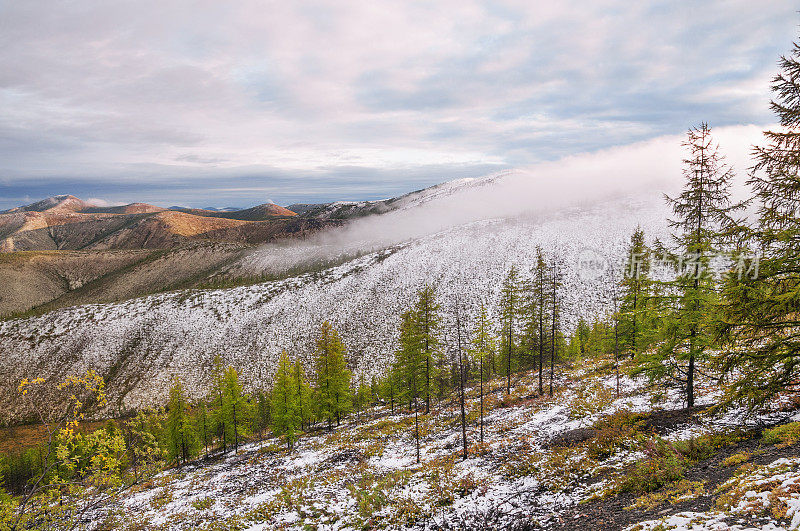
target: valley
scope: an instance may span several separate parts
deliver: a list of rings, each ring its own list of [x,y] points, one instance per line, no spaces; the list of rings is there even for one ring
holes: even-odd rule
[[[0,531],[800,531],[800,54],[795,7],[779,0],[686,2],[528,2],[496,0],[441,2],[167,2],[0,2]]]
[[[33,317],[0,321],[0,348],[8,353],[0,362],[0,387],[11,391],[22,378],[57,378],[58,374],[79,373],[91,367],[108,380],[109,412],[117,415],[143,407],[157,406],[165,400],[171,379],[180,374],[190,396],[201,397],[207,388],[209,370],[216,355],[241,370],[244,386],[251,392],[266,386],[274,373],[277,359],[283,349],[296,354],[310,371],[316,323],[326,319],[335,325],[350,348],[349,367],[364,382],[383,373],[395,347],[399,311],[424,281],[438,283],[446,322],[452,319],[451,303],[459,296],[469,319],[474,319],[482,300],[493,318],[498,315],[496,288],[511,262],[527,270],[538,246],[563,259],[565,304],[564,330],[573,331],[579,319],[604,313],[612,303],[604,294],[620,273],[627,238],[639,225],[655,237],[664,234],[662,203],[646,198],[613,201],[592,207],[547,214],[475,221],[405,241],[380,250],[350,248],[361,256],[319,254],[329,247],[326,239],[252,249],[216,244],[171,251],[114,275],[111,284],[104,278],[61,296],[60,302],[84,304]],[[207,278],[222,270],[227,278],[256,278],[265,272],[279,274],[276,264],[291,271],[289,277],[227,289],[192,289],[187,277]],[[96,304],[99,293],[124,297],[157,285],[168,278],[170,292],[113,304]],[[578,256],[587,250],[605,259],[601,278],[582,272]],[[27,414],[9,391],[0,397],[0,408],[7,418],[24,418]],[[419,196],[407,211],[421,216],[445,207],[432,199],[419,202]],[[452,187],[446,201],[457,201],[472,188]],[[201,263],[205,270],[180,268]],[[359,237],[354,240],[358,245],[373,245]],[[335,238],[337,253],[346,247]],[[364,223],[377,224],[379,220],[364,218]],[[444,340],[449,349],[454,337]]]

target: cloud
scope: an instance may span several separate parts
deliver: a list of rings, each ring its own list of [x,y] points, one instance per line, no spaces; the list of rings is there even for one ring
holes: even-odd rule
[[[264,3],[253,0],[228,4],[144,1],[117,3],[94,1],[77,3],[11,2],[0,5],[0,175],[13,181],[16,197],[44,190],[44,178],[56,189],[76,181],[96,183],[98,195],[120,193],[110,175],[123,181],[142,180],[142,195],[173,189],[173,201],[195,201],[189,180],[203,187],[212,176],[236,188],[260,167],[265,187],[310,188],[317,199],[358,198],[364,186],[360,178],[350,181],[344,170],[356,167],[373,175],[386,196],[401,187],[404,169],[415,184],[423,172],[429,185],[447,176],[429,171],[433,167],[452,167],[475,176],[481,170],[517,167],[676,133],[704,119],[718,126],[769,122],[767,83],[779,54],[787,51],[795,34],[796,8],[787,2],[737,0],[688,3],[665,1],[634,4],[620,0],[553,2],[454,0],[432,3],[337,1]],[[329,176],[326,189],[320,175]]]
[[[110,201],[100,198],[96,198],[92,197],[85,200],[85,202],[93,206],[100,207],[105,207],[120,206],[131,203],[124,201]]]
[[[666,213],[664,194],[676,195],[683,185],[682,161],[686,156],[683,135],[669,135],[633,144],[541,163],[523,169],[499,173],[479,179],[470,179],[448,183],[428,200],[408,203],[389,213],[359,219],[339,229],[326,231],[299,241],[267,245],[249,257],[247,266],[255,272],[280,273],[297,265],[337,259],[387,247],[476,221],[527,216],[544,217],[578,208],[592,208],[605,202],[618,200],[643,202]],[[750,194],[746,184],[748,169],[752,164],[749,147],[762,140],[762,132],[757,126],[733,126],[713,131],[721,153],[737,174],[731,191],[734,199],[745,199]]]

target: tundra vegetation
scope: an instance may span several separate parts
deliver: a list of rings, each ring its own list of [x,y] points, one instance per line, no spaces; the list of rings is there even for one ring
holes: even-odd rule
[[[92,371],[55,382],[40,378],[19,382],[19,399],[29,401],[46,435],[44,442],[1,459],[0,525],[9,529],[205,528],[296,527],[336,524],[347,528],[563,526],[561,522],[618,508],[613,525],[635,529],[662,529],[699,521],[722,528],[731,517],[763,526],[800,527],[800,460],[796,456],[800,423],[787,421],[797,412],[800,375],[800,216],[800,47],[795,47],[775,78],[773,106],[782,130],[765,132],[765,144],[756,148],[749,181],[753,194],[747,203],[734,202],[729,192],[733,173],[705,122],[687,132],[683,191],[668,200],[673,212],[671,242],[650,241],[641,229],[632,233],[626,264],[615,281],[613,313],[581,320],[569,336],[560,320],[566,300],[560,278],[564,257],[542,248],[526,263],[510,264],[503,283],[481,301],[478,319],[468,323],[459,300],[441,300],[434,281],[422,286],[397,317],[397,350],[383,378],[368,380],[352,371],[347,346],[330,322],[319,323],[314,352],[283,352],[273,375],[254,393],[244,393],[237,368],[216,361],[205,398],[190,400],[176,375],[165,407],[110,421],[99,429],[85,429],[85,419],[105,404],[104,380]],[[703,510],[661,519],[664,507],[695,507]],[[484,310],[489,297],[498,297],[500,310],[494,318]],[[754,220],[741,215],[748,204],[756,206]],[[711,466],[722,471],[717,475],[702,473]]]

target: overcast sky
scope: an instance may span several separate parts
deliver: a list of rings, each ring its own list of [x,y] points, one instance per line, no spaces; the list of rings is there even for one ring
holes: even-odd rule
[[[64,192],[116,202],[146,201],[161,205],[250,206],[270,199],[282,204],[387,197],[450,179],[520,167],[678,133],[704,119],[715,126],[770,123],[769,84],[779,55],[788,52],[800,21],[795,2],[760,0],[632,2],[628,0],[482,2],[467,0],[428,2],[341,1],[287,2],[73,1],[0,0],[0,209]]]

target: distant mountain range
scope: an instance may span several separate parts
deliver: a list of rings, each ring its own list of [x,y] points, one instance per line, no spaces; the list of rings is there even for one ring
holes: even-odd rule
[[[463,306],[465,319],[472,319],[483,302],[491,316],[497,315],[498,288],[511,263],[525,275],[535,261],[537,246],[562,262],[565,332],[574,327],[578,315],[589,318],[608,309],[611,275],[586,275],[582,268],[586,258],[621,258],[633,230],[640,225],[649,238],[666,238],[668,211],[659,193],[580,201],[574,198],[580,190],[552,191],[537,199],[539,183],[511,176],[453,181],[389,200],[311,205],[293,217],[276,219],[272,223],[316,223],[318,228],[299,235],[285,232],[276,246],[199,238],[170,249],[71,250],[0,253],[0,314],[33,309],[31,313],[0,321],[0,412],[8,418],[24,418],[28,414],[12,396],[21,378],[39,376],[52,379],[94,368],[106,379],[110,408],[117,414],[133,408],[163,404],[171,379],[180,374],[189,395],[197,397],[206,391],[210,368],[216,354],[242,371],[244,384],[252,391],[270,379],[278,355],[284,349],[310,365],[316,331],[322,321],[330,321],[346,340],[349,365],[363,382],[382,372],[395,349],[399,315],[413,301],[415,290],[425,283],[435,283],[442,304],[445,327],[452,326],[452,307],[457,301]],[[214,222],[258,223],[177,212],[167,213]]]
[[[387,200],[290,205],[287,209],[271,202],[240,210],[232,207],[199,209],[177,206],[164,208],[140,202],[117,206],[101,206],[71,195],[59,195],[0,212],[0,316],[30,311],[42,312],[78,304],[119,301],[147,294],[208,285],[223,277],[230,283],[250,282],[264,275],[241,266],[243,259],[265,243],[300,239],[342,225],[350,220],[407,207],[452,187],[454,183],[447,183]]]
[[[262,244],[283,239],[299,238],[342,222],[298,215],[289,209],[270,203],[244,209],[198,209],[179,207],[168,209],[142,203],[114,206],[100,206],[71,195],[58,195],[0,213],[0,316],[36,308],[41,311],[80,303],[114,301],[169,289],[200,285],[250,249]]]
[[[134,203],[122,206],[98,206],[71,195],[59,195],[0,213],[0,251],[88,250],[135,249],[171,249],[194,240],[205,240],[241,243],[261,243],[280,237],[284,232],[293,233],[303,230],[302,223],[291,223],[296,213],[272,203],[268,203],[241,210],[211,210],[187,208],[167,209],[143,203]]]

